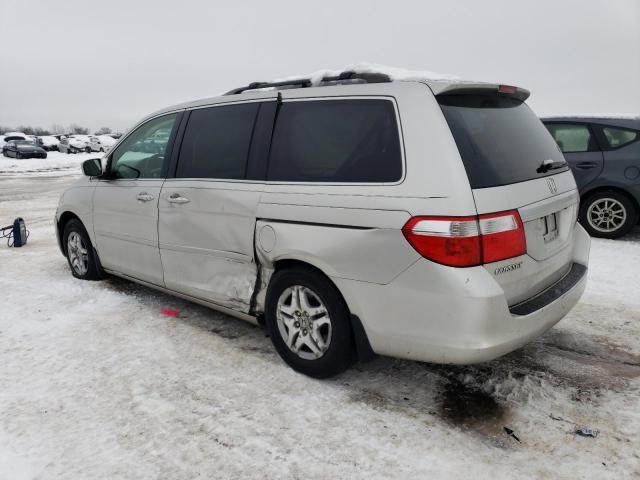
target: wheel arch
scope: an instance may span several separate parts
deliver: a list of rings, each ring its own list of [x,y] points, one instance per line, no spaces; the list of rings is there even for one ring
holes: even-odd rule
[[[273,270],[265,287],[265,295],[268,290],[274,273],[286,269],[295,269],[297,268],[310,270],[323,277],[336,289],[348,311],[353,337],[358,359],[363,362],[374,356],[374,353],[361,320],[357,315],[353,314],[349,305],[344,295],[336,284],[329,275],[324,272],[322,268],[308,261],[290,257],[282,257],[273,261]]]
[[[615,185],[599,185],[601,186],[596,186],[580,194],[581,205],[590,197],[601,192],[612,191],[619,193],[627,197],[632,203],[636,209],[636,211],[640,213],[640,204],[637,198],[629,191],[623,187]]]
[[[70,211],[66,211],[61,214],[56,226],[58,235],[59,246],[62,252],[65,257],[67,256],[66,246],[64,245],[64,241],[63,236],[65,227],[68,222],[73,219],[77,219],[86,229],[86,227],[78,215]]]

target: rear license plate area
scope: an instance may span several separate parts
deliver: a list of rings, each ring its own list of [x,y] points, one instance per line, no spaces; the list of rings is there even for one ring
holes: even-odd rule
[[[558,238],[559,234],[558,223],[558,216],[557,211],[541,218],[543,225],[543,232],[544,230],[543,239],[545,244],[549,243],[553,241]]]

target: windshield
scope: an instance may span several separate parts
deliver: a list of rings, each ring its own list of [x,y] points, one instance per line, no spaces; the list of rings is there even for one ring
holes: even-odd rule
[[[460,94],[438,96],[437,98],[455,140],[466,170],[472,188],[482,188],[500,186],[529,180],[559,173],[568,169],[563,156],[553,139],[536,115],[531,111],[527,105],[519,100],[499,95]],[[543,164],[552,165],[554,168],[540,168]]]
[[[32,141],[28,140],[18,140],[14,142],[18,145],[34,145],[36,144]]]

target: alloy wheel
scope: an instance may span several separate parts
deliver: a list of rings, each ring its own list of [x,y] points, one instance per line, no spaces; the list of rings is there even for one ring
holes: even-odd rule
[[[89,260],[87,246],[79,233],[73,231],[68,235],[67,246],[67,252],[69,259],[69,261],[76,274],[83,276],[87,273],[89,266]]]
[[[587,220],[592,228],[598,232],[607,233],[611,233],[621,228],[625,223],[627,219],[627,211],[623,204],[619,201],[613,198],[600,198],[589,205],[587,212]]]
[[[325,354],[331,343],[332,325],[328,310],[317,294],[307,287],[299,285],[294,285],[284,290],[278,299],[276,311],[277,324],[279,332],[287,347],[299,357],[306,360],[316,360]]]

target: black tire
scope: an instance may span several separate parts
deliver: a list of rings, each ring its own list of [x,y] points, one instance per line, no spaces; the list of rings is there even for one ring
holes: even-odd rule
[[[618,238],[628,233],[637,225],[639,212],[634,202],[624,193],[614,190],[603,190],[594,193],[588,196],[581,202],[579,218],[581,224],[591,236],[595,237],[613,239]],[[595,210],[607,201],[616,206],[618,212],[620,207],[624,212],[624,221],[615,227],[611,225],[603,227],[598,225],[598,215]]]
[[[85,150],[86,153],[91,153],[91,151],[92,151],[90,147],[86,147]]]
[[[17,151],[15,158],[18,159],[22,159],[22,154],[18,152]]]
[[[71,149],[69,148],[66,149],[66,154],[71,154]]]
[[[72,275],[77,278],[84,280],[100,280],[106,277],[94,250],[89,237],[82,223],[76,219],[71,219],[64,225],[63,242],[64,249]],[[72,264],[71,256],[69,251],[69,236],[73,233],[79,235],[85,247],[87,254],[87,267],[86,272],[79,272]]]
[[[291,268],[278,271],[272,277],[267,293],[265,319],[271,340],[275,348],[283,360],[294,370],[314,378],[327,378],[343,372],[355,361],[356,357],[349,311],[341,295],[334,285],[324,276],[309,268]],[[331,337],[328,348],[318,359],[304,359],[287,347],[286,342],[278,327],[277,314],[278,300],[285,290],[296,285],[305,287],[313,292],[319,298],[326,309],[331,320]]]

